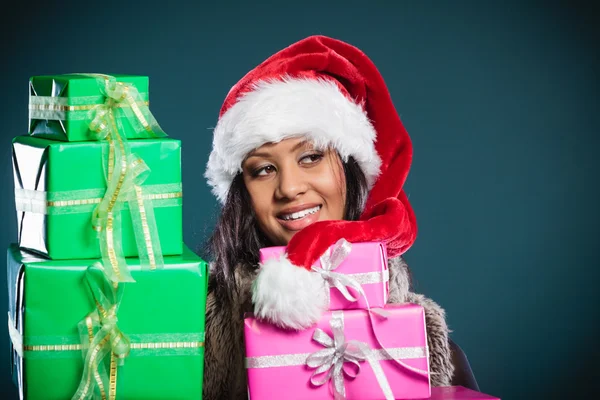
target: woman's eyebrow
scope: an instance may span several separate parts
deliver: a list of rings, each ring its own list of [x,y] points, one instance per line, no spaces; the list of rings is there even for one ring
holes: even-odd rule
[[[300,148],[306,147],[311,144],[310,143],[307,139],[296,144],[290,151],[290,153],[293,152],[297,151]]]
[[[268,158],[272,156],[272,153],[262,151],[258,151],[256,150],[249,153],[246,158],[247,159],[251,157],[261,157]],[[301,148],[309,146],[311,144],[309,140],[305,140],[300,142],[293,146],[289,151],[291,153],[296,151]]]
[[[248,153],[245,159],[247,160],[248,158],[253,157],[262,157],[267,158],[272,157],[272,152],[270,152],[267,150],[260,151],[259,149],[254,149],[254,150]]]
[[[271,157],[271,154],[266,152],[252,152],[245,158],[248,159],[252,157],[262,157],[267,158]]]

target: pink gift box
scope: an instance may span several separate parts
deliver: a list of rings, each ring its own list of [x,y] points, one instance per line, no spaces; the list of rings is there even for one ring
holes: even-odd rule
[[[260,399],[333,399],[333,386],[331,381],[319,386],[311,384],[311,377],[316,370],[305,364],[310,355],[328,348],[312,338],[317,328],[334,338],[330,324],[333,317],[337,322],[343,320],[343,330],[346,342],[356,340],[366,343],[370,349],[374,349],[377,361],[386,377],[395,399],[419,399],[429,397],[431,388],[428,372],[429,368],[424,310],[420,305],[412,304],[386,305],[387,318],[372,314],[373,328],[372,330],[368,310],[329,311],[324,315],[315,327],[300,331],[286,330],[250,317],[246,317],[244,327],[249,398],[253,400]],[[379,385],[374,371],[368,361],[361,361],[360,370],[354,380],[344,375],[344,383],[347,400],[356,400],[383,399],[385,395]],[[376,338],[393,357],[410,367],[399,365],[382,351]],[[343,368],[353,370],[353,365],[346,361]],[[373,331],[378,334],[375,338]]]
[[[352,248],[348,256],[333,272],[344,274],[356,280],[362,287],[371,309],[384,307],[387,302],[389,290],[389,274],[387,266],[387,253],[385,244],[378,242],[351,243]],[[336,287],[330,287],[330,293],[329,310],[367,309],[366,300],[356,292],[353,288],[349,288],[349,292],[358,300],[356,302],[346,299]],[[260,248],[259,255],[261,263],[269,259],[281,256],[286,250],[286,246]],[[321,263],[318,259],[314,266],[321,268]]]
[[[500,400],[500,398],[492,396],[460,386],[449,386],[447,387],[433,387],[431,391],[431,397],[422,399],[423,400]]]

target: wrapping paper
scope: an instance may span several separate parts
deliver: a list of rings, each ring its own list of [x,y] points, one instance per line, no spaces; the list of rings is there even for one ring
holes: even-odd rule
[[[136,283],[121,283],[123,291],[118,313],[118,327],[131,343],[131,349],[116,373],[116,399],[199,399],[202,393],[206,289],[207,276],[206,263],[186,248],[183,255],[165,257],[165,268],[154,271],[141,270],[136,259],[128,259]],[[9,329],[13,343],[12,349],[13,377],[19,387],[21,399],[70,399],[75,393],[82,378],[87,341],[82,341],[78,326],[97,306],[84,280],[91,260],[48,261],[21,250],[14,243],[8,248]],[[109,370],[109,355],[105,361],[105,371]],[[22,345],[19,352],[19,338]]]
[[[315,369],[305,365],[310,356],[324,349],[323,345],[312,338],[316,330],[320,329],[331,337],[333,334],[330,323],[335,313],[341,313],[343,317],[343,329],[346,341],[356,340],[364,343],[377,354],[378,362],[384,373],[395,398],[417,399],[430,397],[430,382],[428,374],[417,373],[410,368],[429,371],[424,311],[422,307],[414,304],[390,305],[384,310],[389,314],[386,318],[375,316],[372,328],[367,310],[328,311],[315,328],[299,331],[285,330],[247,316],[244,324],[246,360],[249,393],[250,399],[321,399],[334,398],[331,381],[318,386],[310,382]],[[369,363],[362,361],[360,365],[360,370],[354,379],[344,378],[346,398],[359,400],[382,399],[384,395],[374,372]],[[408,366],[407,368],[387,358],[387,353],[381,350],[380,342],[389,353]],[[355,370],[353,363],[344,363],[344,369]],[[372,329],[378,334],[376,339]]]
[[[108,187],[103,160],[108,150],[108,144],[99,142],[61,142],[27,136],[18,136],[13,139],[13,164],[18,230],[18,243],[23,248],[55,260],[89,258],[99,258],[101,253],[97,234],[92,225],[92,214]],[[151,172],[142,184],[144,203],[152,207],[157,229],[150,233],[157,234],[163,256],[181,254],[183,250],[182,225],[181,144],[179,140],[166,138],[158,139],[130,140],[131,152],[142,158]],[[121,243],[124,257],[139,256],[130,211],[126,204],[120,213]]]
[[[54,140],[69,141],[86,141],[95,139],[90,135],[88,124],[91,120],[92,110],[106,101],[106,97],[98,83],[98,78],[104,76],[99,74],[64,74],[56,75],[32,76],[29,82],[30,95],[29,102],[29,134]],[[110,76],[118,82],[136,87],[136,101],[142,107],[148,108],[149,92],[149,80],[147,76],[117,74]],[[135,129],[126,118],[129,111],[133,112],[124,102],[116,110],[115,117],[122,126],[122,136],[131,139],[149,137],[146,133]]]
[[[334,286],[329,285],[329,310],[362,309],[367,309],[367,300],[370,307],[384,307],[387,302],[389,290],[389,273],[387,265],[387,256],[385,244],[378,242],[365,242],[361,243],[350,243],[351,249],[347,257],[333,271],[334,273],[343,274],[353,279],[359,283],[364,291],[365,297],[360,296],[358,292],[351,287],[347,289],[356,301],[349,300]],[[261,262],[281,256],[285,253],[285,246],[274,246],[260,249],[259,257]],[[318,260],[313,267],[319,268],[323,266],[321,260]]]

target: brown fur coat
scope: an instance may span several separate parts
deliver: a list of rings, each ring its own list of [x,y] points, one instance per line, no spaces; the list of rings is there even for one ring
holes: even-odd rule
[[[206,316],[206,342],[203,398],[207,400],[230,399],[247,399],[246,371],[244,365],[244,355],[243,314],[252,311],[251,292],[251,284],[255,276],[254,267],[237,268],[236,278],[240,292],[231,302],[224,293],[212,291],[208,293]],[[408,267],[401,257],[389,259],[390,283],[389,303],[415,303],[424,307],[425,311],[431,372],[431,382],[433,386],[445,386],[450,384],[454,370],[448,339],[448,329],[445,319],[445,312],[439,305],[422,295],[410,292]]]

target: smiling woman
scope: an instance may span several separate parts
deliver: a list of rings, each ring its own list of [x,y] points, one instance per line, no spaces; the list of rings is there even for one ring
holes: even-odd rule
[[[209,257],[212,261],[207,307],[204,399],[239,399],[247,397],[243,327],[243,313],[253,312],[256,317],[287,329],[305,329],[315,325],[327,308],[323,278],[310,267],[328,248],[342,238],[353,243],[375,241],[386,243],[389,261],[389,303],[414,303],[422,306],[425,312],[432,386],[463,383],[457,381],[444,310],[433,301],[411,291],[409,270],[401,255],[409,249],[416,237],[416,218],[403,188],[412,160],[411,140],[398,116],[384,82],[377,69],[364,53],[349,44],[323,36],[312,36],[281,50],[251,71],[230,90],[221,110],[205,175],[214,193],[222,204],[221,215],[209,243]],[[259,248],[277,245],[286,246],[286,254],[275,261],[259,263]]]
[[[344,216],[346,194],[342,163],[338,155],[333,150],[320,151],[303,138],[291,138],[275,144],[269,143],[250,153],[242,165],[245,185],[249,193],[259,228],[273,245],[286,245],[295,233],[317,221],[324,220],[342,220]]]

